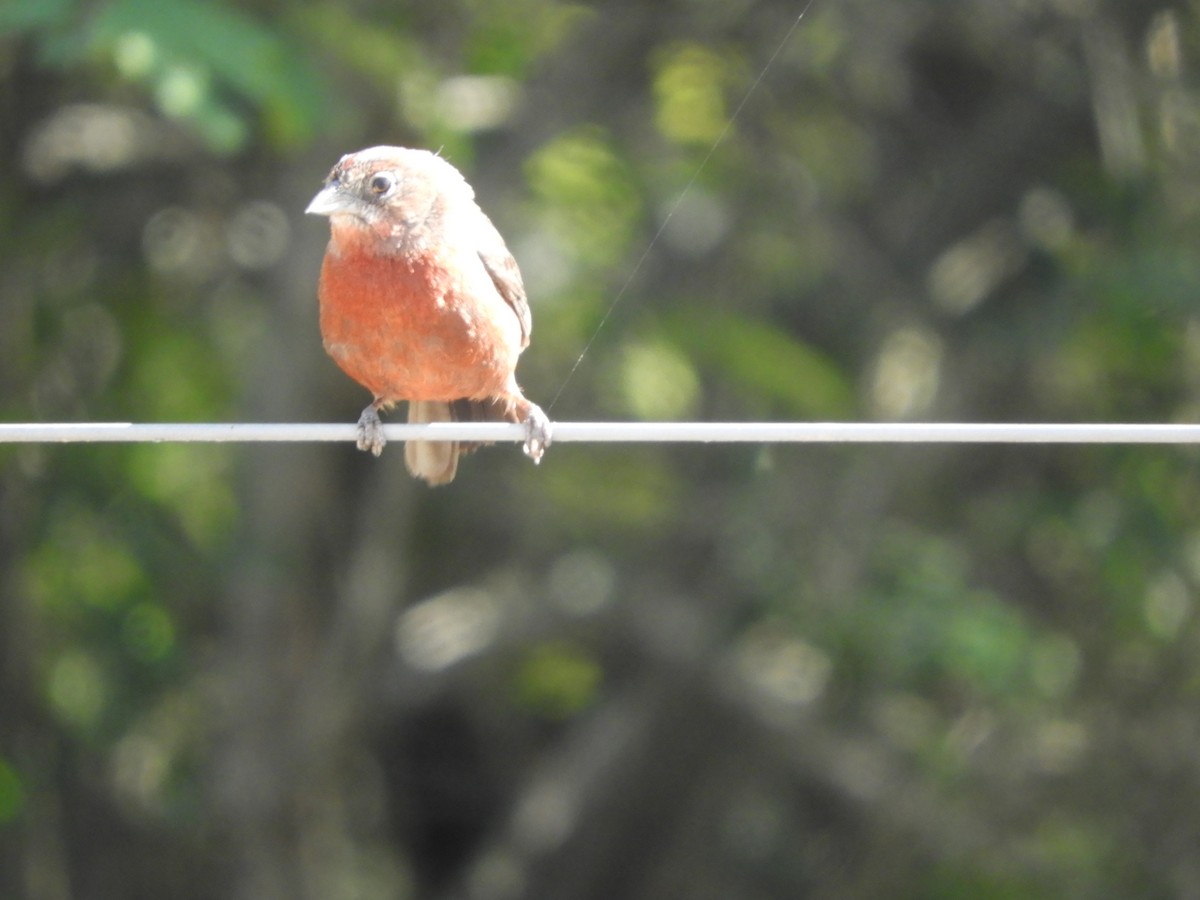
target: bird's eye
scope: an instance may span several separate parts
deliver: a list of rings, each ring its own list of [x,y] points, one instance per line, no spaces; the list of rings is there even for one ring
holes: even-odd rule
[[[368,187],[371,193],[376,196],[383,196],[390,192],[394,186],[395,180],[389,173],[378,173],[371,177],[368,183]]]

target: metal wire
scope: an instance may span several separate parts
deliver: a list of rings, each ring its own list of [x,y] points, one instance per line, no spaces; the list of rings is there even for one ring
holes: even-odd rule
[[[1185,424],[937,423],[853,423],[839,422],[767,423],[713,422],[554,422],[553,442],[653,443],[853,443],[1158,444],[1200,444],[1200,425]],[[163,442],[354,442],[354,424],[185,423],[22,423],[0,425],[0,443]],[[526,436],[524,426],[505,423],[386,424],[384,431],[388,440],[479,441],[522,441]]]

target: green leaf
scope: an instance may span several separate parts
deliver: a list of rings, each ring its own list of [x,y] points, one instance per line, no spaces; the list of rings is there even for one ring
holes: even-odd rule
[[[768,323],[731,314],[700,312],[679,314],[670,321],[670,333],[691,356],[719,369],[733,382],[743,389],[780,406],[785,414],[811,418],[844,418],[854,415],[855,401],[853,388],[837,365],[817,350]]]
[[[230,119],[239,113],[221,97],[221,88],[234,92],[261,109],[271,135],[285,144],[300,141],[315,133],[324,111],[322,80],[299,51],[276,33],[241,12],[220,4],[181,0],[165,3],[154,0],[124,0],[105,7],[94,22],[90,43],[94,51],[112,55],[116,66],[128,77],[151,84],[167,112],[188,120],[219,150],[234,150],[246,139]],[[177,89],[183,72],[194,95],[181,106]]]

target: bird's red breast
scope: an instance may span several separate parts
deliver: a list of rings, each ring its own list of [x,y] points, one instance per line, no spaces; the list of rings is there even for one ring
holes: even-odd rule
[[[521,348],[521,332],[517,319],[498,295],[476,253],[461,253],[443,244],[408,250],[391,249],[368,230],[354,224],[335,225],[322,269],[319,288],[321,333],[327,351],[344,371],[388,405],[403,399],[447,401],[490,397],[507,391]]]

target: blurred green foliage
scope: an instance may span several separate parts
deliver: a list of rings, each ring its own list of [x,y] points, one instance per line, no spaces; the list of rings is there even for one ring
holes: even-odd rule
[[[96,5],[71,1],[44,3],[39,0],[10,0],[0,17],[0,34],[29,34],[35,39],[40,60],[65,70],[100,64],[113,75],[146,86],[162,114],[188,122],[216,153],[230,153],[245,147],[251,124],[261,124],[268,139],[287,145],[313,138],[326,111],[327,102],[321,77],[285,32],[265,25],[229,5],[201,0],[172,0],[166,4],[152,0],[117,0]]]
[[[702,45],[681,43],[658,48],[654,87],[656,106],[656,125],[665,137],[681,144],[694,144],[706,151],[721,137],[729,122],[729,112],[726,107],[727,65],[719,54]]]
[[[600,129],[589,127],[560,135],[541,147],[527,162],[526,178],[535,191],[546,230],[563,242],[566,250],[590,269],[605,269],[628,254],[641,213],[640,200],[629,168]]]
[[[594,704],[602,673],[600,665],[584,648],[556,640],[533,647],[522,661],[514,680],[518,703],[550,718],[567,719],[578,714]]]
[[[845,375],[830,358],[770,323],[720,312],[693,313],[681,313],[672,324],[693,357],[703,361],[741,389],[752,418],[797,418],[836,419],[853,417],[855,406],[854,392]]]
[[[21,811],[24,800],[24,790],[20,776],[7,760],[0,759],[0,825],[7,824],[17,817]]]
[[[1195,864],[1200,474],[1191,448],[555,446],[536,470],[505,446],[471,455],[453,486],[433,492],[408,482],[398,452],[367,460],[350,446],[0,446],[0,897],[779,897],[818,896],[1013,897],[1189,896],[1200,892]],[[326,226],[300,213],[339,153],[382,142],[430,147],[464,170],[521,264],[536,318],[521,384],[558,419],[1193,421],[1200,410],[1199,198],[1200,30],[1194,8],[1110,3],[815,3],[782,47],[799,10],[786,4],[457,0],[446,4],[14,0],[0,4],[0,154],[0,407],[8,421],[352,421],[365,398],[321,353],[313,294]]]

